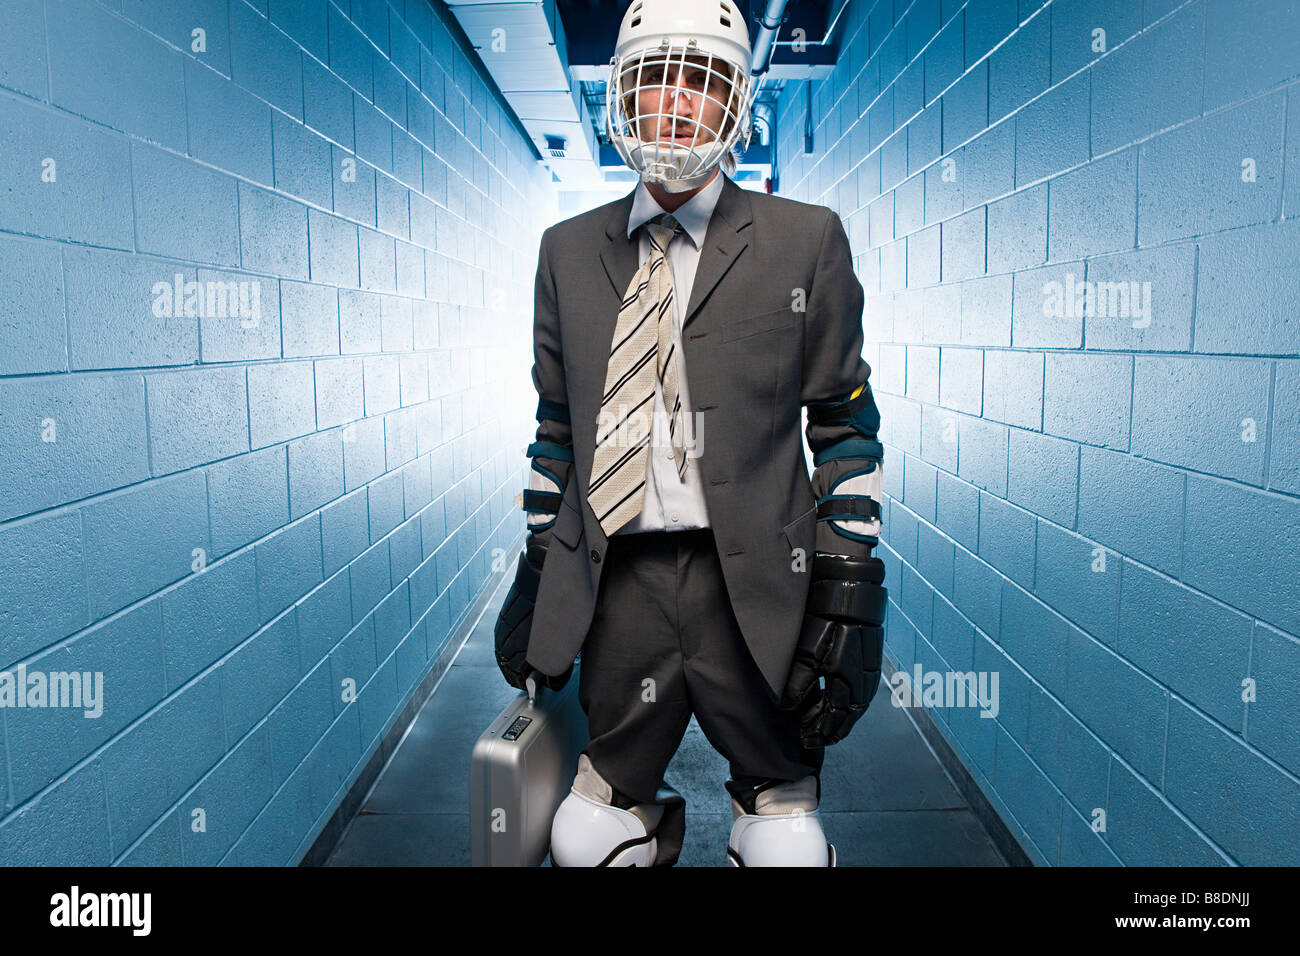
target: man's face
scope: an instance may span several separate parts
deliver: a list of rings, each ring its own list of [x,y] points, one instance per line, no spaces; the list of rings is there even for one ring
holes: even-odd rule
[[[684,64],[680,55],[667,58],[652,53],[640,68],[640,86],[636,94],[636,113],[642,142],[663,142],[700,148],[719,136],[732,87],[721,71],[730,71],[727,65],[714,57],[711,70],[708,57],[696,54],[686,56]],[[634,67],[628,81],[636,84],[637,78]]]

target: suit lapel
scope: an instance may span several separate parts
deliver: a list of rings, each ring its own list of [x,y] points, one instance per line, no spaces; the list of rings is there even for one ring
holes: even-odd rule
[[[683,327],[692,320],[704,299],[722,279],[749,243],[748,237],[742,232],[752,221],[749,197],[745,191],[723,173],[725,180],[706,233],[692,289],[691,298],[683,317]],[[627,236],[627,225],[636,189],[615,205],[605,229],[608,241],[599,254],[609,280],[620,302],[638,268],[639,233]],[[609,329],[611,337],[617,314],[609,317]]]

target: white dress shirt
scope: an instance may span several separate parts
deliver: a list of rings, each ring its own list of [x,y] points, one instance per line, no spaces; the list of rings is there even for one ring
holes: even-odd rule
[[[652,420],[643,510],[614,534],[696,529],[710,526],[698,463],[705,439],[702,417],[692,413],[685,356],[681,343],[682,317],[689,301],[707,228],[722,190],[724,174],[719,170],[712,181],[671,214],[685,231],[671,240],[666,253],[674,284],[673,337],[683,415],[682,425],[688,465],[684,481],[678,478],[661,384],[655,378],[655,409]],[[627,225],[629,238],[645,222],[665,212],[641,181],[638,185]],[[644,262],[651,252],[648,230],[641,229],[638,262]]]

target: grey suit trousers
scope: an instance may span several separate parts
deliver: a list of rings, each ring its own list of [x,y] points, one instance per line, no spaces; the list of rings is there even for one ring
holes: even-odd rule
[[[616,534],[611,537],[592,622],[581,650],[579,700],[588,717],[590,741],[585,750],[595,768],[616,791],[615,802],[621,805],[652,802],[693,715],[712,746],[729,761],[731,778],[726,787],[733,795],[764,780],[796,780],[821,771],[824,750],[802,748],[797,720],[779,708],[746,645],[731,606],[711,529]]]

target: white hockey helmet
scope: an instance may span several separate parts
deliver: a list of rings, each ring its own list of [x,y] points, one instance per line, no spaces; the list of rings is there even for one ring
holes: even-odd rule
[[[747,23],[732,0],[633,0],[621,23],[607,87],[607,131],[624,162],[648,182],[661,183],[669,192],[683,192],[703,184],[733,147],[747,148],[752,133],[751,110],[756,89],[751,77],[751,51]]]

